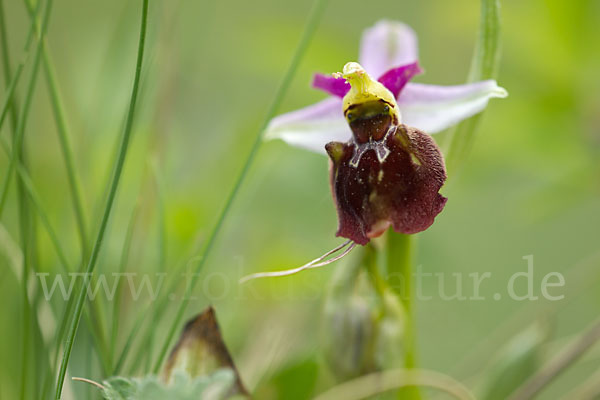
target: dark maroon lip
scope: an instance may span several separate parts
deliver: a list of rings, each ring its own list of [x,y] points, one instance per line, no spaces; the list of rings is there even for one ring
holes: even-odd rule
[[[395,231],[407,234],[420,232],[431,226],[435,218],[443,209],[447,199],[438,193],[447,178],[442,155],[435,141],[428,135],[416,129],[402,125],[393,125],[389,134],[380,142],[369,142],[370,146],[360,154],[358,162],[353,163],[362,145],[352,140],[346,143],[331,142],[326,145],[326,149],[332,161],[330,181],[339,221],[337,236],[348,238],[361,245],[367,244],[371,238],[382,234],[389,223]],[[382,158],[378,151],[383,148],[390,152]]]

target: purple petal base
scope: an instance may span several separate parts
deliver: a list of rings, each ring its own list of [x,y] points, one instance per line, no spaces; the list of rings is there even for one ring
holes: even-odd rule
[[[390,69],[378,79],[383,85],[391,91],[395,98],[397,98],[404,87],[414,76],[423,72],[417,62]]]
[[[332,95],[342,98],[350,89],[350,84],[346,82],[345,78],[337,78],[331,75],[316,73],[313,78],[312,87],[322,90]]]
[[[416,62],[393,68],[384,73],[378,80],[393,93],[394,97],[397,98],[401,91],[405,86],[415,75],[420,74],[422,70],[417,62]],[[324,91],[334,96],[342,98],[350,90],[350,86],[344,78],[317,73],[314,76],[312,84],[313,87]]]

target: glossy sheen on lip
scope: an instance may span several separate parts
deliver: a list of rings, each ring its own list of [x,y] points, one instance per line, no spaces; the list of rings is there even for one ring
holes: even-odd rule
[[[441,152],[431,137],[415,128],[399,125],[380,145],[389,148],[389,154],[384,161],[379,161],[374,149],[366,150],[355,167],[350,164],[357,146],[353,141],[347,143],[331,142],[325,146],[332,162],[330,174],[330,183],[337,210],[339,223],[337,236],[348,238],[361,245],[367,244],[371,238],[381,235],[390,224],[396,232],[411,234],[425,230],[433,223],[436,216],[442,211],[447,199],[438,193],[446,178],[445,166]]]

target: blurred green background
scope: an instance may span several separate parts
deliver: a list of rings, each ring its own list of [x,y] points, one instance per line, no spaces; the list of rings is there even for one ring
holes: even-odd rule
[[[548,335],[535,362],[543,363],[600,315],[600,50],[600,1],[506,0],[502,3],[502,59],[498,81],[510,94],[506,100],[491,100],[470,158],[444,189],[449,204],[430,229],[419,235],[417,262],[427,272],[464,273],[491,271],[493,277],[481,287],[486,301],[446,301],[434,295],[432,300],[416,302],[421,366],[446,373],[483,393],[507,342],[541,318]],[[298,42],[311,3],[268,0],[220,2],[151,1],[147,47],[139,106],[128,158],[97,272],[116,272],[131,215],[137,210],[127,271],[154,273],[164,267],[175,278],[210,232]],[[216,309],[223,333],[245,383],[263,398],[309,399],[335,383],[323,360],[322,305],[334,270],[350,264],[352,256],[339,264],[285,278],[259,280],[240,287],[236,281],[248,273],[298,266],[337,245],[335,211],[329,194],[326,158],[274,141],[263,145],[202,274],[187,314],[191,317],[211,303]],[[140,2],[108,0],[100,2],[55,1],[48,32],[48,47],[54,61],[81,177],[90,237],[96,231],[118,139],[121,133],[131,89],[136,52]],[[479,22],[479,1],[331,1],[279,112],[297,109],[325,97],[308,86],[313,72],[334,72],[356,57],[361,32],[382,18],[405,21],[419,33],[420,63],[427,72],[415,81],[438,84],[460,84],[466,80]],[[64,168],[45,80],[41,72],[25,137],[32,178],[72,265],[79,264],[80,248]],[[19,259],[16,192],[13,186],[1,223],[0,248],[0,399],[15,399],[19,392],[22,330],[20,290],[14,262]],[[565,274],[566,286],[555,291],[566,296],[560,301],[493,300],[493,293],[506,293],[506,284],[513,273],[527,270],[526,255],[534,255],[536,295],[544,274],[555,271]],[[590,352],[543,392],[540,399],[559,399],[600,368],[600,348]],[[20,0],[3,1],[13,67],[20,60],[30,22]],[[86,326],[82,321],[69,374],[102,380]],[[133,354],[151,332],[155,357],[172,320],[179,296],[157,320],[149,308],[144,325],[137,331]],[[116,349],[120,348],[149,299],[134,301],[125,293],[121,306]],[[59,273],[59,262],[46,232],[38,223],[36,271]],[[39,304],[36,313],[50,334],[55,324],[53,314]],[[83,384],[68,384],[65,398],[85,398]],[[437,281],[426,279],[424,293],[437,294]],[[31,359],[51,350],[37,343]],[[0,152],[0,172],[7,171],[8,158]],[[145,362],[135,371],[127,362],[124,372],[141,373]],[[62,302],[55,299],[51,308],[62,313]],[[23,100],[24,83],[17,88],[18,102]],[[434,137],[444,149],[445,133]],[[111,310],[111,303],[99,300],[102,309]],[[7,123],[0,134],[11,137]],[[164,263],[159,248],[165,244]]]

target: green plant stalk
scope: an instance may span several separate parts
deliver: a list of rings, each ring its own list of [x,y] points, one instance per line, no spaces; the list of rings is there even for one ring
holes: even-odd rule
[[[481,16],[479,32],[468,78],[469,82],[496,78],[500,57],[500,7],[499,0],[481,0]],[[459,170],[472,148],[476,134],[483,112],[482,112],[460,123],[450,135],[450,143],[446,158],[448,170],[453,173]]]
[[[65,273],[67,274],[74,271],[69,264],[55,229],[54,229],[46,212],[43,207],[42,201],[25,169],[21,166],[18,166],[18,172],[30,199],[45,228]],[[87,310],[84,313],[87,326],[90,331],[94,345],[98,350],[98,357],[101,362],[101,366],[105,375],[110,369],[110,362],[108,358],[109,353],[107,344],[105,340],[94,328],[94,324]],[[59,330],[61,338],[66,324],[66,320],[64,320]],[[67,309],[71,309],[72,305],[68,305]]]
[[[42,56],[46,79],[48,86],[51,104],[55,120],[61,149],[63,154],[71,196],[78,228],[82,252],[82,259],[87,258],[88,248],[87,233],[80,180],[75,165],[70,136],[62,99],[60,93],[55,71],[47,46],[46,39],[42,38]],[[35,10],[29,0],[24,0],[30,17],[32,25],[37,31],[37,21]]]
[[[97,353],[98,358],[103,376],[108,376],[110,369],[110,363],[111,363],[107,345],[100,336],[100,329],[94,329],[95,326],[89,313],[84,312],[82,315],[86,321],[86,325],[89,331],[92,343],[102,343],[102,347],[100,349]],[[83,284],[84,288],[89,287],[89,285],[84,285]]]
[[[2,58],[4,78],[6,85],[10,86],[9,82],[12,80],[12,76],[8,44],[8,38],[6,26],[3,2],[4,1],[0,0],[0,42],[2,46]],[[11,121],[13,130],[16,129],[17,119],[17,111],[16,106],[12,100],[10,103]]]
[[[7,85],[7,93],[0,119],[0,130],[3,125],[6,116],[10,109],[11,125],[13,133],[13,139],[15,138],[18,120],[18,113],[16,105],[15,94],[16,87],[21,77],[24,66],[29,58],[30,52],[27,52],[24,58],[17,67],[14,77],[12,75],[8,47],[7,32],[4,13],[3,2],[0,0],[0,33],[2,48],[2,58],[5,81]],[[7,199],[12,173],[8,173],[5,177],[2,190],[0,197],[0,218],[1,218]],[[31,36],[34,30],[34,25],[32,22],[29,29],[29,36]],[[10,152],[5,142],[1,143],[8,152],[10,157]]]
[[[25,64],[25,59],[18,66],[9,86],[7,90],[5,102],[4,102],[0,116],[0,130],[2,127],[9,110],[13,100],[13,96],[17,85],[22,74],[23,69]]]
[[[29,348],[31,317],[31,305],[29,301],[28,291],[29,273],[33,238],[32,233],[33,221],[30,214],[28,201],[22,181],[18,179],[17,184],[17,189],[21,243],[23,255],[22,295],[23,315],[22,353],[20,398],[24,400],[27,395],[27,380],[29,357]],[[33,66],[28,84],[22,113],[18,115],[16,108],[12,107],[13,127],[17,114],[18,121],[13,133],[13,141],[8,173],[7,173],[5,189],[8,190],[8,183],[17,163],[25,166],[24,143],[24,133],[32,100],[36,85],[41,49],[41,39],[46,31],[52,6],[52,0],[48,0],[45,6],[42,28],[36,48]],[[3,6],[2,13],[3,55],[3,62],[6,69],[5,74],[7,83],[11,81],[10,64],[7,45]],[[6,191],[3,194],[2,209],[6,196]]]
[[[37,37],[35,33],[36,33],[34,28],[32,25],[32,28],[28,33],[25,46],[25,49],[28,49],[35,38]],[[36,16],[39,15],[40,9],[41,9],[42,1],[37,1],[34,13]]]
[[[28,290],[30,259],[30,247],[29,243],[31,236],[31,217],[29,213],[27,201],[24,195],[21,182],[19,182],[18,187],[19,207],[19,222],[20,228],[21,244],[23,255],[22,294],[23,313],[22,348],[21,358],[22,362],[20,395],[21,393],[21,400],[25,400],[26,396],[29,354],[30,329],[31,321],[31,305],[29,301]]]
[[[23,181],[24,187],[41,221],[44,226],[54,248],[64,272],[68,274],[73,271],[69,264],[57,234],[51,223],[47,213],[44,209],[42,201],[25,169],[20,164],[17,168],[21,180]],[[86,309],[84,313],[86,322],[95,346],[98,350],[99,359],[101,363],[102,370],[105,375],[110,371],[110,361],[108,357],[109,354],[106,341],[94,329],[94,324]],[[68,318],[62,320],[57,337],[61,338],[64,333]],[[72,308],[74,300],[70,300],[67,306],[67,314]]]
[[[150,307],[147,307],[144,312],[139,314],[135,321],[132,329],[126,340],[120,355],[112,370],[112,375],[118,375],[123,367],[128,354],[134,342],[136,336],[136,332],[140,332],[139,331],[145,319],[146,313],[150,311]],[[146,349],[147,336],[143,339],[142,346]]]
[[[165,294],[153,304],[148,305],[140,314],[136,320],[126,339],[125,343],[112,373],[113,376],[120,374],[126,360],[134,342],[140,331],[146,316],[150,314],[150,310],[153,309],[152,319],[157,320],[162,320],[162,316],[167,309],[170,302],[169,298],[169,294],[176,292],[178,285],[182,282],[176,278],[168,283],[168,290],[162,292]],[[130,367],[127,371],[128,376],[137,372],[143,358],[143,354],[149,343],[149,339],[150,335],[142,335],[142,340],[135,355],[132,359]],[[180,261],[171,276],[178,276],[184,267],[184,261]],[[186,260],[185,256],[182,260]]]
[[[30,244],[33,238],[32,234],[33,222],[30,215],[29,209],[22,182],[18,181],[17,189],[21,243],[23,254],[22,297],[23,311],[22,315],[23,327],[22,333],[21,372],[21,380],[20,395],[21,399],[26,399],[27,377],[30,356],[29,355],[30,324],[34,324],[34,330],[38,338],[42,337],[37,320],[31,318],[31,305],[28,294],[29,268],[31,256],[30,251]],[[3,107],[0,125],[1,126],[8,110],[10,108],[13,148],[14,152],[9,152],[13,157],[9,158],[12,163],[17,157],[20,164],[24,162],[23,146],[15,147],[18,142],[18,133],[21,126],[24,128],[25,115],[23,119],[19,119],[16,103],[13,97],[15,89],[21,75],[25,61],[21,62],[14,77],[12,75],[3,3],[0,0],[0,32],[2,47],[2,58],[5,80],[8,90],[6,101]],[[10,172],[5,178],[0,203],[0,217],[3,211],[9,188],[11,177]],[[35,72],[32,72],[32,79],[28,93],[33,91],[35,84]],[[7,151],[9,146],[3,141],[3,146]],[[30,33],[34,27],[30,26]],[[37,381],[36,387],[40,386]],[[30,98],[25,101],[30,102]]]
[[[191,295],[197,282],[198,275],[204,266],[229,210],[241,187],[252,165],[262,142],[264,132],[269,122],[275,115],[290,85],[299,64],[317,27],[326,4],[328,0],[316,0],[304,29],[303,34],[286,73],[280,85],[260,127],[242,169],[231,190],[201,253],[202,255],[195,272],[191,279],[179,308],[153,368],[153,372],[157,373],[162,363],[176,331],[179,327],[183,317]]]
[[[111,334],[111,373],[115,375],[116,365],[115,360],[117,356],[116,352],[118,337],[118,328],[121,305],[121,281],[118,279],[116,288],[115,297],[113,303],[112,317]],[[134,208],[126,232],[121,254],[118,272],[122,274],[125,270],[128,264],[132,241],[139,208],[139,201]]]
[[[575,338],[520,387],[516,389],[509,398],[509,400],[529,400],[533,399],[543,390],[594,346],[600,339],[600,319],[597,319],[585,332]]]
[[[160,174],[157,159],[152,164],[157,196],[158,213],[158,233],[157,237],[158,241],[158,269],[160,273],[166,272],[167,254],[167,243],[166,220],[165,213],[164,190],[164,183]],[[146,355],[146,361],[145,370],[149,371],[152,366],[152,362],[155,336],[155,330],[151,329],[148,334],[148,345]],[[150,309],[151,315],[155,315],[156,309],[156,303],[152,302]]]
[[[46,342],[41,332],[40,320],[34,312],[34,317],[32,320],[34,331],[39,333],[35,341],[33,349],[36,356],[36,365],[32,368],[34,371],[36,391],[35,394],[36,398],[43,398],[44,396],[43,385],[45,381],[52,382],[52,363]],[[42,291],[37,291],[32,303],[34,305],[31,310],[39,310],[41,302],[45,301]],[[34,260],[34,265],[38,265],[40,264]],[[31,379],[29,383],[31,387]]]
[[[50,222],[48,215],[44,209],[42,201],[29,176],[26,169],[20,165],[17,167],[19,176],[23,183],[29,197],[40,219],[46,230],[57,255],[65,273],[73,272],[69,266],[65,253],[62,247],[57,233]]]
[[[8,112],[10,109],[10,116],[13,138],[14,139],[16,135],[18,120],[18,113],[14,94],[16,86],[20,78],[24,66],[29,54],[28,52],[25,58],[18,67],[14,77],[12,76],[8,46],[7,33],[4,13],[3,2],[0,0],[0,38],[2,46],[2,59],[5,82],[7,86],[7,97],[2,112],[2,116],[0,125],[0,129]],[[0,218],[1,218],[6,202],[12,174],[12,172],[6,175],[4,180],[2,192],[0,199]],[[33,24],[31,24],[29,34],[33,32]]]
[[[28,174],[26,169],[19,165],[17,168],[19,176],[40,220],[44,226],[54,248],[64,272],[67,274],[74,271],[69,264],[64,250],[61,245],[57,232],[52,225],[49,217],[43,206],[43,203]],[[95,347],[98,351],[103,371],[106,372],[110,370],[109,366],[110,362],[105,356],[109,354],[105,338],[95,331],[93,322],[91,318],[88,314],[88,310],[84,310],[85,320],[92,335],[93,342]],[[65,331],[68,322],[68,318],[63,318],[57,334],[58,341],[57,346],[57,350],[60,346],[60,342]],[[74,301],[73,296],[67,304],[67,316],[72,309]],[[4,141],[1,142],[7,154],[10,154],[8,149]]]
[[[116,163],[105,208],[95,242],[85,271],[91,275],[94,271],[100,250],[103,242],[104,236],[120,180],[128,148],[131,135],[134,114],[136,107],[143,58],[146,33],[148,9],[148,0],[143,0],[140,31],[135,74],[130,103],[125,126],[123,133],[118,157]],[[65,344],[65,347],[57,381],[56,399],[60,399],[68,364],[72,349],[73,344],[84,306],[86,294],[85,287],[82,287],[77,298],[74,313]]]
[[[169,285],[169,289],[163,292],[166,294],[159,300],[153,304],[148,305],[140,315],[134,324],[128,335],[114,370],[113,375],[119,374],[138,334],[142,326],[146,316],[153,312],[152,317],[155,320],[161,320],[164,313],[167,310],[169,302],[169,294],[175,292],[181,281],[172,279]],[[150,335],[143,335],[142,341],[138,346],[136,354],[132,357],[132,361],[130,367],[127,371],[129,375],[138,372],[144,353],[150,342]],[[183,267],[178,266],[172,276],[178,276],[178,272],[181,272]]]
[[[32,199],[38,210],[38,214],[42,218],[42,222],[46,227],[57,252],[57,254],[61,259],[62,265],[67,266],[66,258],[64,256],[64,251],[61,251],[60,246],[56,247],[58,241],[55,233],[49,224],[49,220],[41,205],[42,204],[35,192],[30,180],[28,180],[29,184],[23,181],[24,177],[27,177],[27,171],[19,165],[15,168],[19,169],[19,175],[20,179],[19,183],[21,192],[25,198],[24,192],[28,192],[28,194]],[[34,67],[32,70],[32,77],[37,80],[37,72],[39,69],[39,63],[40,41],[42,46],[45,46],[45,37],[39,33],[44,31],[43,23],[41,28],[36,27],[36,20],[37,10],[31,9],[31,22],[30,26],[29,37],[34,38],[33,33],[36,33],[35,37],[38,39],[35,55]],[[28,52],[26,57],[17,68],[17,71],[11,82],[8,93],[5,106],[8,107],[11,105],[14,89],[12,89],[16,84],[26,61],[29,56]],[[5,179],[2,194],[2,198],[0,201],[0,217],[2,214],[7,197],[12,171],[9,166],[9,171]],[[94,336],[96,346],[102,354],[106,354],[106,341],[102,335]],[[24,112],[29,112],[31,99],[27,97]],[[20,131],[19,125],[17,125],[17,137],[21,136],[21,141],[24,132]],[[8,54],[5,50],[3,53],[3,59],[6,60]],[[3,108],[3,119],[8,108]],[[3,46],[6,42],[6,35],[3,35]],[[4,65],[11,65],[7,60]],[[42,52],[45,53],[45,47],[42,47]],[[3,31],[5,33],[4,24],[2,23]],[[35,86],[35,81],[32,87],[30,82],[31,89]],[[90,330],[94,326],[90,324]],[[2,22],[4,14],[2,12]],[[23,122],[23,131],[25,126]],[[23,200],[18,202],[22,204]],[[90,321],[89,317],[86,321]],[[10,160],[13,160],[12,155]],[[37,198],[37,203],[34,202]],[[14,170],[14,163],[12,165]],[[29,4],[25,2],[27,6]],[[13,107],[13,110],[17,108]]]
[[[411,235],[397,233],[390,229],[387,234],[387,267],[386,269],[388,284],[399,298],[404,310],[404,331],[403,336],[404,358],[404,367],[409,370],[417,367],[417,357],[416,326],[413,299],[412,270],[413,266],[413,253],[415,238]],[[419,390],[416,386],[407,386],[399,390],[399,398],[406,400],[419,399],[421,398]]]

